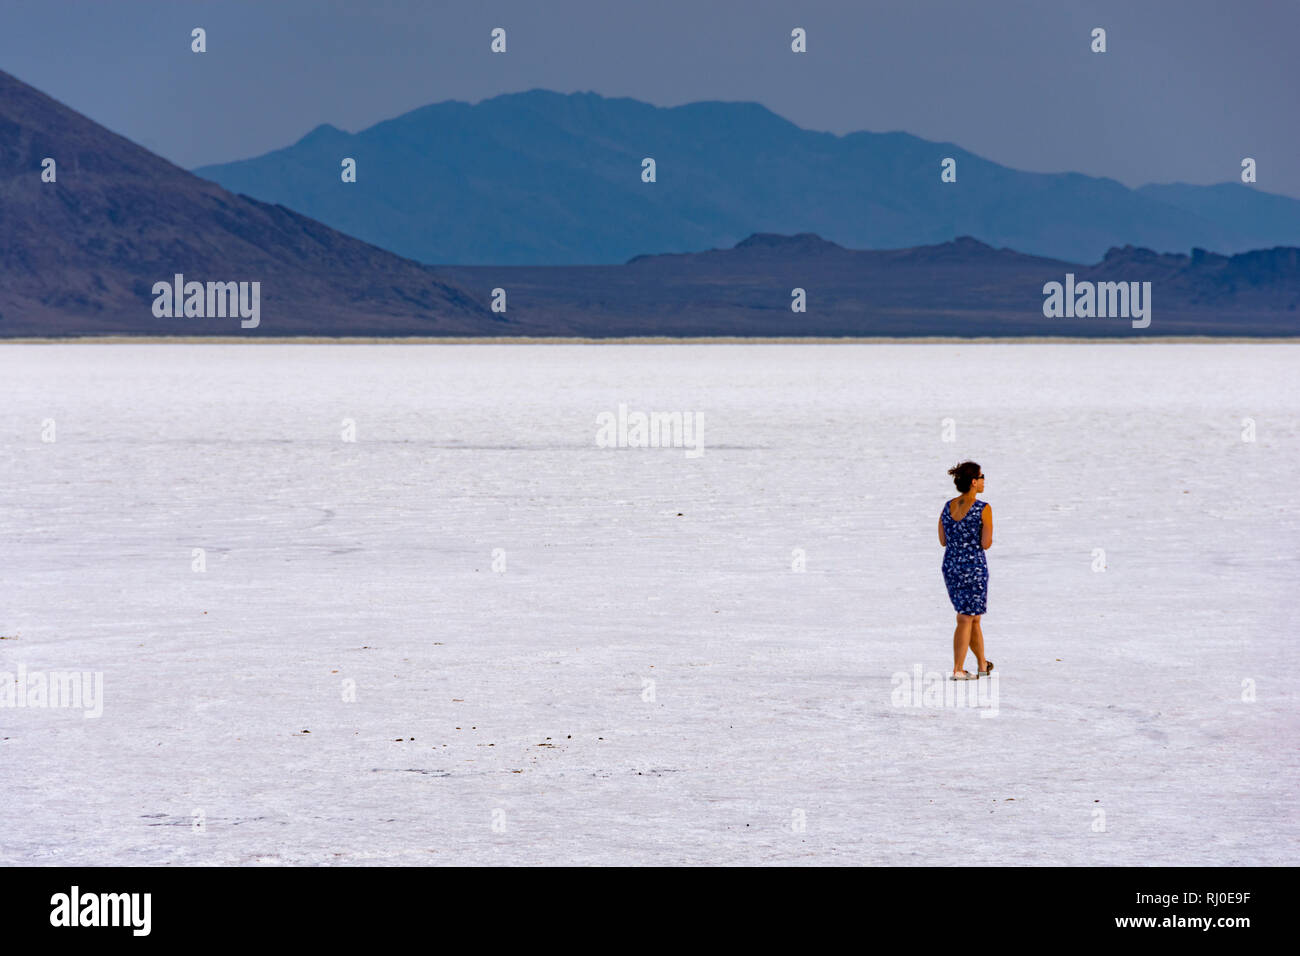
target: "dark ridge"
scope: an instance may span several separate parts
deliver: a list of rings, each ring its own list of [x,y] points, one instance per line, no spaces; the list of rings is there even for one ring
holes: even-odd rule
[[[0,72],[0,287],[0,336],[129,333],[196,335],[359,334],[500,334],[518,324],[485,308],[483,295],[437,275],[433,270],[343,234],[283,206],[234,194],[173,165],[5,73]],[[171,281],[176,272],[198,282],[260,281],[260,327],[243,330],[237,318],[162,318],[153,316],[153,284]],[[42,159],[56,160],[56,182],[41,182]],[[318,127],[310,136],[342,135],[331,127]]]

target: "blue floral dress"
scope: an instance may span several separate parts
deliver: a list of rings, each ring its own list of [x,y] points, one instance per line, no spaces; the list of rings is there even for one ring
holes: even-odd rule
[[[962,520],[954,520],[949,513],[949,503],[945,504],[940,517],[946,540],[946,546],[942,566],[942,573],[950,599],[956,612],[965,615],[982,615],[986,611],[988,576],[988,567],[981,543],[984,502],[976,500]]]

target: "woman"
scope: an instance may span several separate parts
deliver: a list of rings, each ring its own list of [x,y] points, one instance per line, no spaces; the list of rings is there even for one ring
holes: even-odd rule
[[[942,572],[949,596],[958,617],[954,637],[954,661],[953,680],[967,680],[989,675],[994,665],[985,658],[980,619],[986,611],[988,572],[984,551],[991,547],[993,530],[991,506],[976,499],[976,494],[984,491],[984,476],[977,462],[966,461],[948,470],[960,495],[946,503],[940,516],[938,531],[940,544],[945,547]],[[968,650],[975,653],[978,670],[975,676],[963,669]]]

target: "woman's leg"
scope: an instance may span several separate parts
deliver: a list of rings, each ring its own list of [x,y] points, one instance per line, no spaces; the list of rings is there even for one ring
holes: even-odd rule
[[[960,674],[964,669],[964,664],[971,641],[973,617],[969,615],[958,614],[953,643],[954,651],[954,663],[953,674]]]
[[[985,669],[985,664],[984,647],[980,616],[977,615],[973,617],[970,641],[970,651],[976,655],[978,666],[978,670],[982,673]]]

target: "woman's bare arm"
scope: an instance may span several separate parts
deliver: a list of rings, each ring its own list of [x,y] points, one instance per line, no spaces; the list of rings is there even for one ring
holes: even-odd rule
[[[981,544],[984,550],[991,548],[993,536],[993,522],[991,506],[986,503],[982,511],[981,519],[982,523]]]
[[[942,518],[940,518],[938,524],[938,533],[940,545],[946,547],[946,537],[944,532]]]

